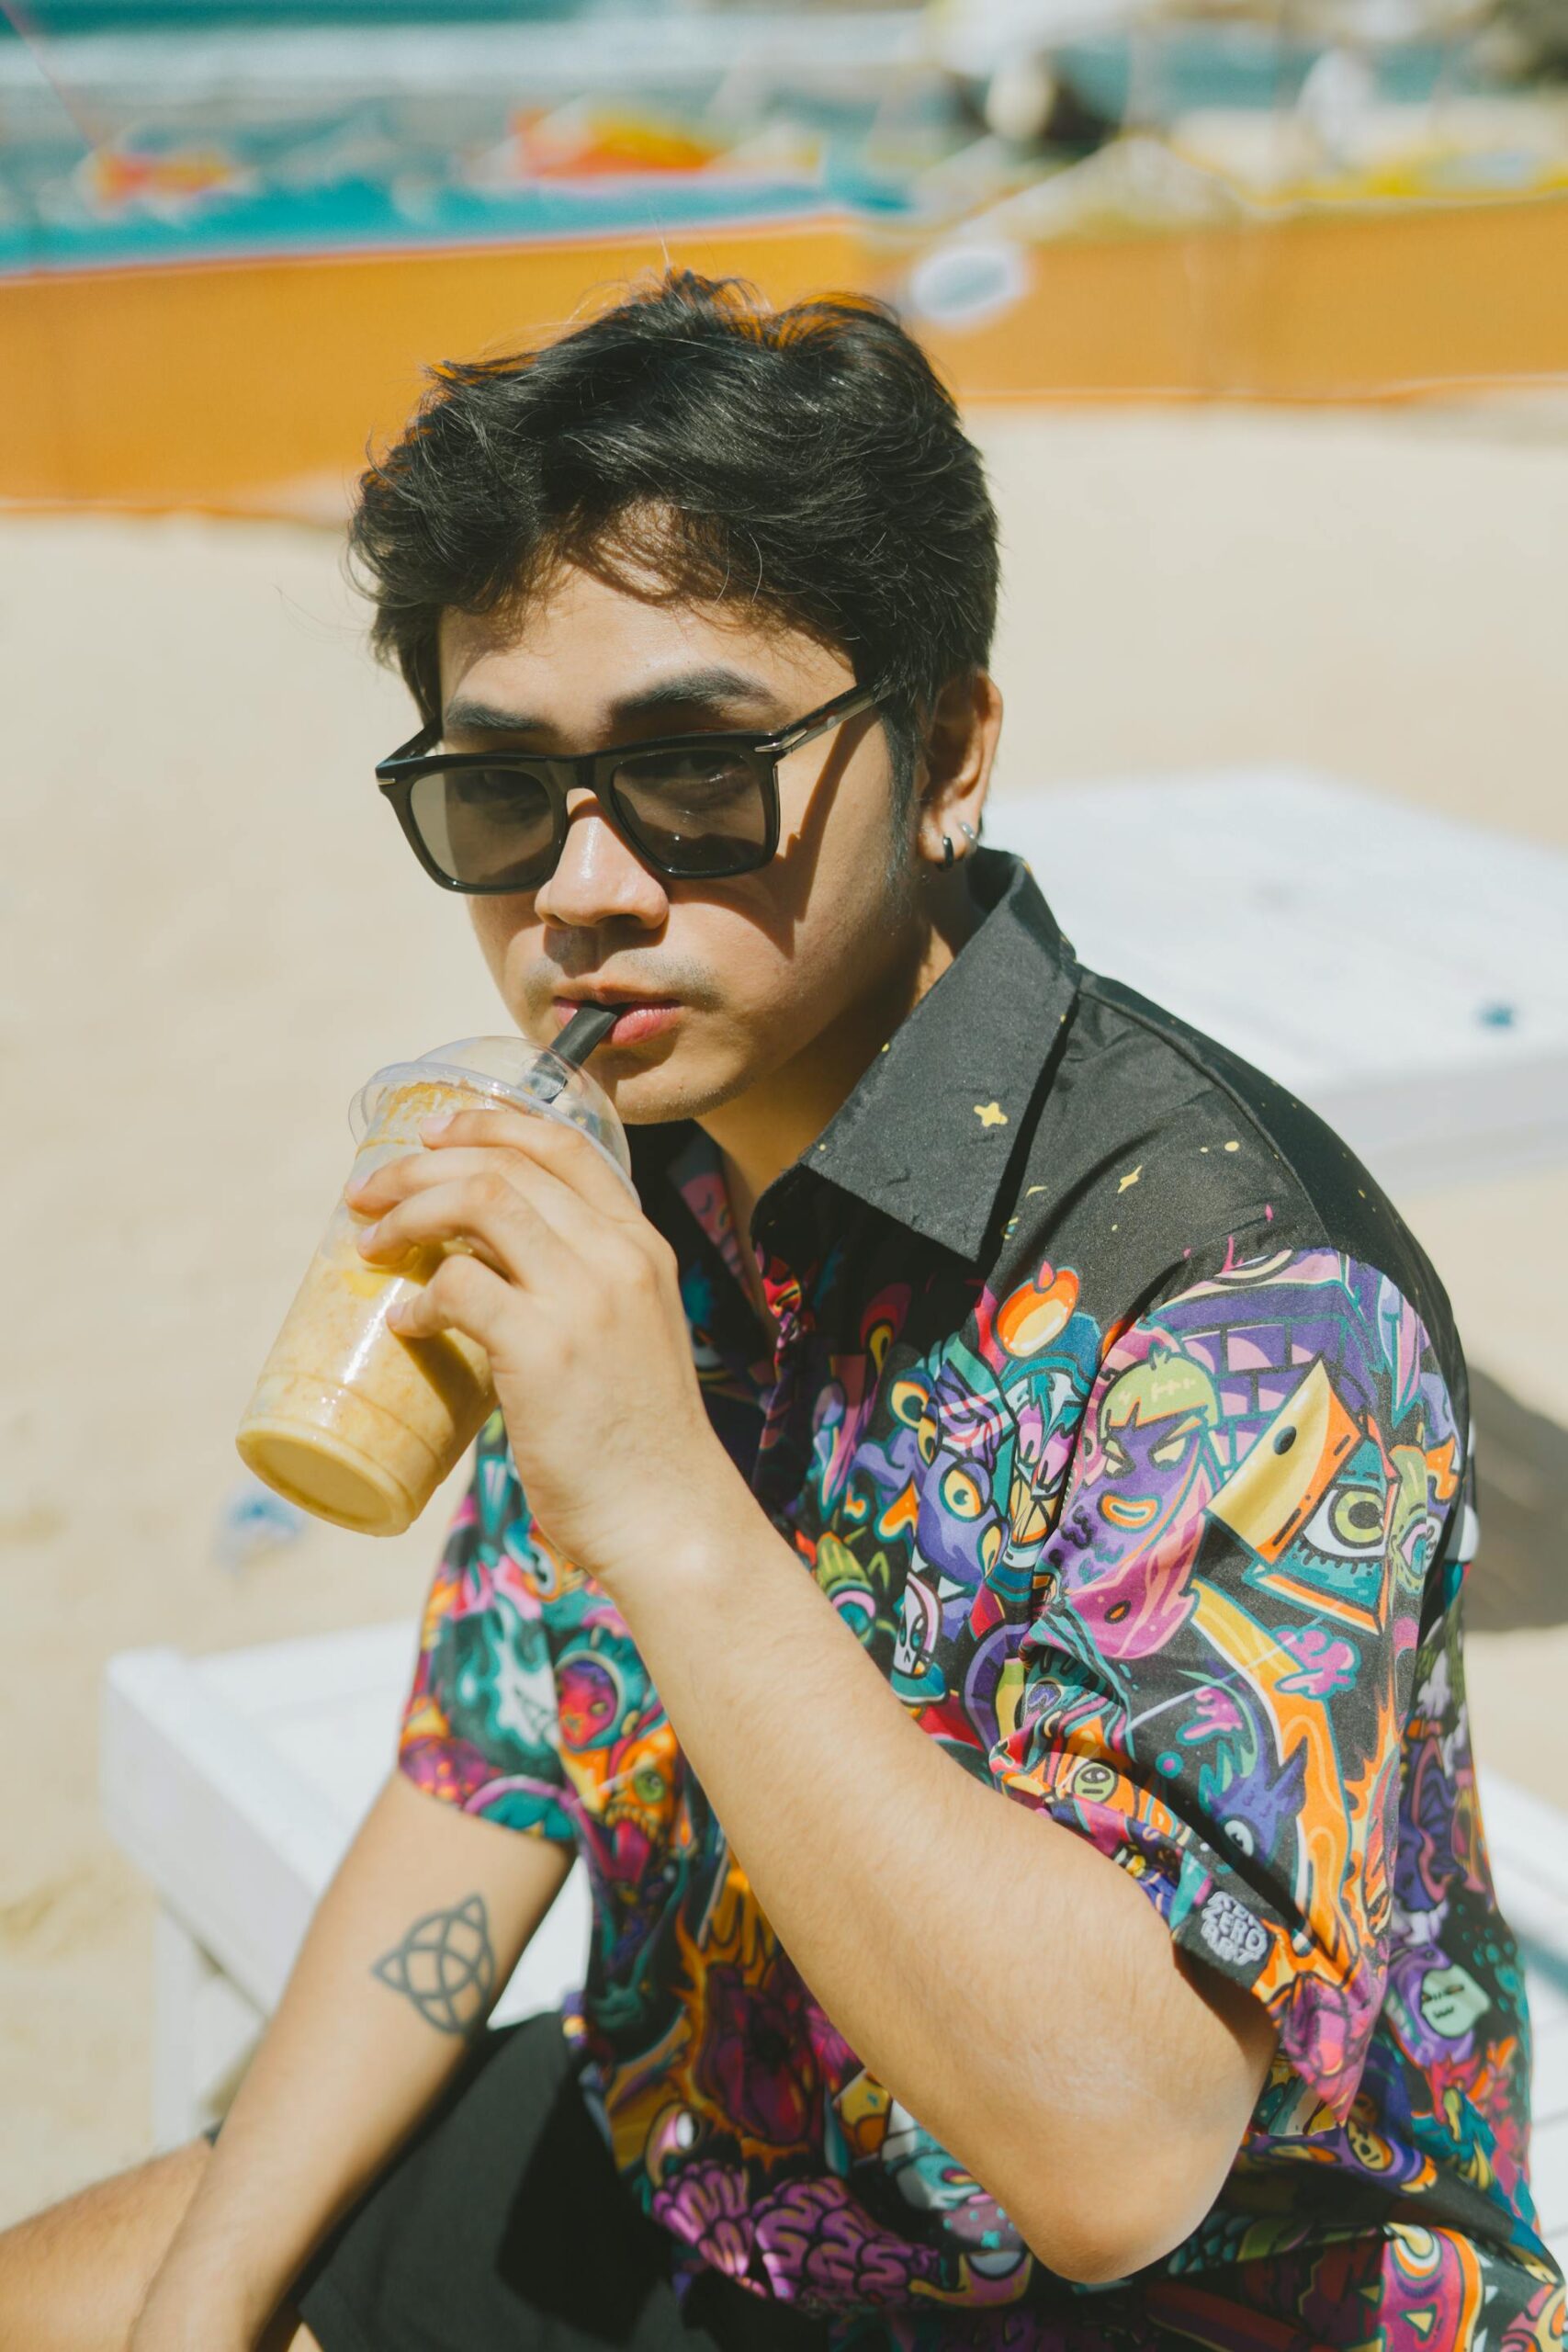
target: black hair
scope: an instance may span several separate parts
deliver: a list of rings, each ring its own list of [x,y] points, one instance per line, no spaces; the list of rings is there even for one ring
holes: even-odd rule
[[[742,599],[844,654],[861,683],[880,688],[900,805],[908,805],[924,718],[949,680],[987,664],[998,591],[997,526],[980,458],[929,361],[889,307],[864,295],[829,295],[773,311],[744,282],[675,270],[556,340],[521,353],[436,367],[421,406],[399,439],[364,472],[350,531],[350,561],[375,606],[372,643],[400,669],[427,724],[439,718],[438,627],[446,610],[489,611],[523,599],[564,559],[661,600]]]

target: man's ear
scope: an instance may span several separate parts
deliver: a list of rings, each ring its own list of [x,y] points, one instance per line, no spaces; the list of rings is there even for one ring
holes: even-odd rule
[[[944,862],[943,838],[953,842],[955,854],[965,852],[971,837],[977,834],[992,774],[1002,718],[1002,695],[994,679],[983,669],[957,674],[947,682],[924,721],[924,738],[919,770],[919,846],[922,854],[939,866]]]

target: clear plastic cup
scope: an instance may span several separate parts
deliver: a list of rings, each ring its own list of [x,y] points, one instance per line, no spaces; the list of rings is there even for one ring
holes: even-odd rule
[[[253,1472],[275,1490],[321,1518],[361,1532],[392,1536],[409,1528],[457,1463],[494,1405],[489,1363],[482,1350],[457,1331],[411,1341],[386,1329],[386,1316],[396,1300],[428,1281],[453,1243],[419,1248],[394,1269],[369,1265],[356,1247],[366,1223],[341,1198],[265,1363],[237,1435],[238,1451]],[[630,1161],[624,1131],[606,1096],[589,1074],[517,1036],[465,1040],[377,1072],[350,1105],[350,1124],[358,1147],[350,1178],[421,1149],[420,1121],[456,1110],[513,1106],[578,1126],[631,1188]]]

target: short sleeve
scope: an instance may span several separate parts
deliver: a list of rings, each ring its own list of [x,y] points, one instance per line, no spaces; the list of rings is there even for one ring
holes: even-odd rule
[[[422,1790],[496,1822],[564,1844],[574,1843],[570,1786],[561,1764],[558,1704],[547,1620],[551,1565],[535,1541],[527,1508],[510,1457],[502,1419],[497,1412],[480,1434],[471,1484],[451,1526],[426,1603],[415,1672],[403,1715],[399,1757],[400,1770]]]
[[[1324,1248],[1225,1264],[1124,1329],[1104,1358],[1090,1392],[1058,1521],[1043,1551],[1015,1710],[990,1758],[999,1785],[1085,1837],[1139,1883],[1183,1948],[1253,1992],[1279,2027],[1280,2052],[1341,2122],[1354,2099],[1386,1982],[1402,1750],[1426,1577],[1459,1490],[1461,1457],[1444,1381],[1415,1310],[1381,1273]]]

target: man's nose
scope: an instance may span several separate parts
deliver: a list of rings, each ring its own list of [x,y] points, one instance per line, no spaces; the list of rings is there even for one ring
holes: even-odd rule
[[[535,911],[545,920],[583,929],[617,918],[656,926],[665,921],[669,902],[660,878],[641,862],[613,828],[592,793],[575,792],[570,796],[567,836],[555,871],[535,894]]]

